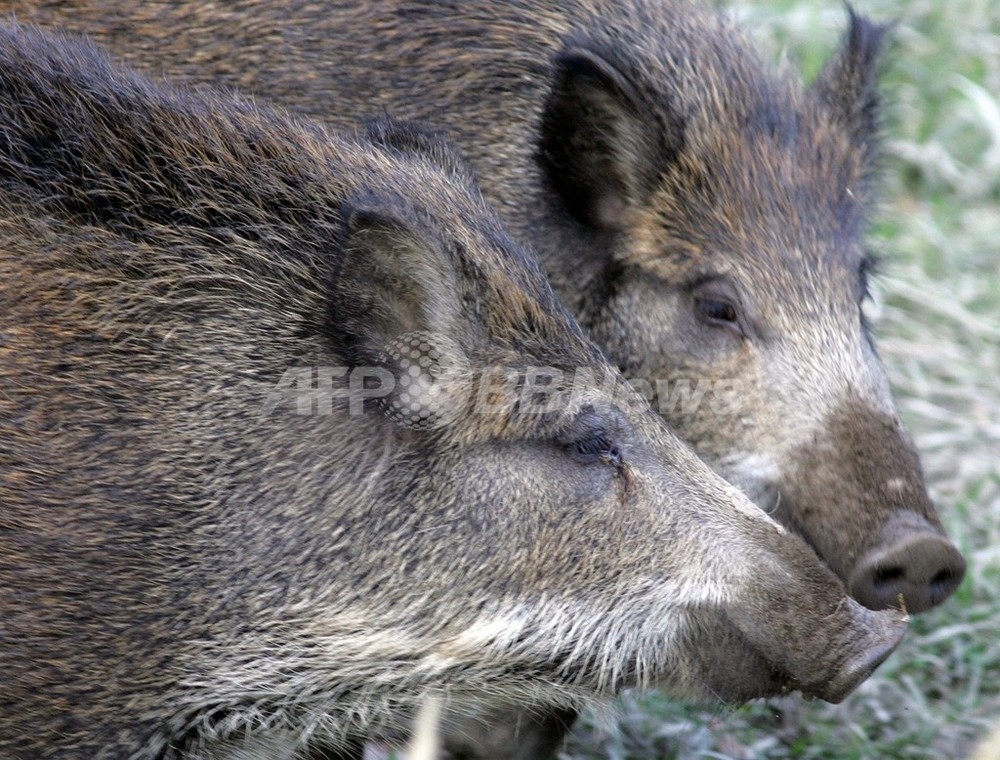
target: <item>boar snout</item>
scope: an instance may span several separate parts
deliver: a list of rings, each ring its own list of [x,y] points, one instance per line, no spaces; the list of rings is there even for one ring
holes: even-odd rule
[[[916,449],[902,427],[897,415],[874,412],[871,406],[856,400],[844,404],[824,419],[820,427],[824,432],[795,452],[787,479],[780,485],[780,518],[805,539],[848,588],[849,595],[871,609],[902,608],[911,613],[921,613],[943,603],[963,581],[966,561],[945,534],[926,486]]]
[[[805,697],[840,703],[872,674],[899,645],[907,627],[907,617],[898,610],[871,611],[846,596],[831,617],[821,621],[810,611],[798,611],[777,628],[785,634],[774,640],[768,632],[761,638],[762,629],[737,611],[727,616],[728,625],[717,626],[715,621],[701,621],[699,636],[711,645],[700,652],[708,692],[735,701],[744,701],[799,690]],[[824,632],[816,637],[801,635],[808,629]]]
[[[801,539],[792,533],[775,537],[770,543],[771,558],[757,562],[751,592],[738,601],[725,605],[722,618],[730,629],[724,634],[731,640],[726,644],[742,651],[741,675],[748,693],[742,694],[744,699],[797,690],[808,696],[834,703],[840,702],[868,677],[898,646],[906,630],[908,619],[906,611],[897,609],[870,610],[848,595],[844,586]]]
[[[882,664],[901,642],[907,627],[906,615],[896,610],[870,611],[849,598],[846,602],[857,622],[858,638],[850,640],[846,652],[831,678],[820,683],[802,686],[801,690],[804,695],[815,697],[834,704],[841,702],[872,674]]]
[[[917,613],[933,608],[951,595],[964,578],[966,563],[957,548],[922,516],[914,512],[904,511],[893,515],[883,526],[879,542],[860,558],[849,580],[849,589],[852,596],[870,609],[881,609],[900,605],[900,596],[907,611]]]

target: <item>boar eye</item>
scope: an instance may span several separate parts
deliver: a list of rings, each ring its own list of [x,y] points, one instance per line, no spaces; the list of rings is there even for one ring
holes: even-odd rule
[[[711,324],[738,325],[738,314],[735,306],[729,302],[718,298],[696,298],[695,305],[699,315],[703,320]]]
[[[695,317],[703,323],[712,327],[728,329],[746,337],[745,323],[741,312],[739,295],[734,285],[725,276],[707,276],[694,282],[690,287],[690,296]]]
[[[567,444],[566,448],[572,457],[582,464],[591,464],[599,462],[604,462],[619,467],[622,463],[621,454],[617,446],[603,430],[590,432],[584,437]]]

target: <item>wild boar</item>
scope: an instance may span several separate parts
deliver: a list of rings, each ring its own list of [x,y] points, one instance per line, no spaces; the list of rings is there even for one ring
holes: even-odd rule
[[[6,758],[235,758],[347,752],[369,734],[399,725],[428,694],[473,707],[487,695],[540,709],[574,708],[628,685],[656,685],[681,695],[744,699],[794,688],[832,701],[843,697],[889,654],[906,628],[900,613],[859,606],[801,538],[786,531],[704,464],[628,386],[555,297],[535,257],[517,246],[486,207],[461,159],[435,137],[381,120],[353,138],[227,95],[176,89],[115,65],[94,46],[11,24],[0,27],[0,686],[0,755]]]

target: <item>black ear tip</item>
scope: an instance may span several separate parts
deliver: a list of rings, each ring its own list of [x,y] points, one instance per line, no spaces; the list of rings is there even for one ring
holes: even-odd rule
[[[342,206],[342,214],[344,227],[348,233],[353,234],[363,229],[384,228],[390,226],[391,218],[382,210],[362,198],[358,198]]]
[[[614,51],[605,49],[598,43],[583,39],[574,39],[567,42],[553,57],[553,65],[556,71],[556,79],[560,86],[566,86],[571,82],[588,87],[595,87],[617,97],[623,105],[628,104],[635,108],[640,102],[639,94],[627,73],[626,64]]]
[[[591,75],[605,75],[607,67],[595,53],[578,45],[570,45],[558,51],[553,58],[554,65],[565,73]]]
[[[887,39],[895,24],[883,24],[875,22],[869,18],[857,12],[851,4],[847,4],[846,8],[849,15],[849,24],[847,38],[847,46],[852,55],[872,62],[877,59],[884,47]]]

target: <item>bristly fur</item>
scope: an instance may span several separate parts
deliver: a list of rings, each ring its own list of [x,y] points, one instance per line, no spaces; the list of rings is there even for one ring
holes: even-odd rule
[[[0,752],[15,757],[224,757],[254,747],[335,745],[403,725],[429,690],[476,707],[486,698],[548,709],[574,707],[630,684],[657,684],[689,697],[715,693],[732,702],[793,687],[839,700],[886,656],[902,633],[896,615],[863,611],[800,539],[781,529],[696,458],[629,390],[552,294],[537,262],[504,233],[450,150],[419,131],[343,138],[298,118],[211,91],[194,92],[154,83],[112,63],[92,46],[10,25],[0,34],[0,261],[4,306],[0,311],[0,462],[2,618],[10,648],[0,665]],[[293,402],[260,412],[283,370],[379,360],[381,348],[413,332],[447,335],[475,371],[540,367],[589,372],[559,414],[465,415],[433,431],[400,426],[374,408],[356,415],[341,401],[300,416]],[[282,50],[269,24],[240,5],[130,5],[168,33],[154,48],[164,56],[181,28],[218,37],[174,59],[209,78],[239,66],[240,55]],[[479,94],[533,93],[539,100],[509,109],[487,119],[508,140],[540,116],[550,58],[539,54],[528,67],[486,72]],[[597,237],[635,246],[621,270],[626,276],[655,258],[649,234],[671,221],[658,203],[634,208],[611,195],[600,203],[604,223],[636,219],[637,229]],[[530,141],[498,152],[495,166],[464,147],[484,184],[537,177]],[[287,89],[302,92],[331,70],[326,55],[295,65],[258,68],[253,76],[295,74]],[[803,291],[818,298],[840,258],[812,271],[812,249],[801,260]],[[862,444],[864,407],[828,426],[836,440]],[[535,49],[547,50],[575,25],[558,16],[536,26]],[[812,185],[767,205],[755,193],[746,208],[762,214],[816,191]],[[542,227],[557,199],[547,194],[518,223]],[[148,41],[121,24],[103,27],[119,43]],[[578,457],[596,431],[612,456]],[[625,355],[592,323],[618,364],[636,364],[640,356]],[[355,108],[344,95],[321,110],[338,119]],[[790,170],[781,162],[755,176],[764,185]],[[849,178],[852,163],[834,150],[829,164]],[[787,240],[747,235],[772,254]],[[636,336],[663,314],[653,300]],[[430,66],[456,65],[454,53],[427,57]],[[820,212],[815,235],[840,229]],[[704,245],[702,226],[691,224],[686,240]],[[499,199],[502,214],[516,218],[517,201]],[[458,24],[450,41],[460,44],[474,29]],[[878,474],[867,471],[858,485],[878,490]],[[430,16],[453,5],[407,6]],[[698,157],[678,153],[695,178]],[[816,313],[842,313],[820,297]],[[793,440],[813,429],[797,420]],[[263,35],[244,49],[239,34]],[[569,225],[580,243],[591,233]]]
[[[876,197],[881,117],[878,76],[889,29],[849,10],[845,37],[814,83],[804,88],[791,72],[766,65],[743,31],[715,12],[688,0],[506,0],[488,3],[441,3],[434,0],[337,0],[320,6],[301,0],[200,3],[175,0],[124,7],[108,0],[73,0],[53,5],[0,0],[0,6],[34,22],[87,33],[136,65],[189,82],[231,86],[349,129],[381,113],[424,120],[456,142],[464,159],[427,132],[400,140],[372,125],[367,137],[397,155],[426,151],[460,179],[475,176],[516,240],[531,242],[558,293],[608,357],[652,397],[658,410],[707,463],[762,505],[781,504],[775,516],[806,539],[855,593],[875,607],[895,603],[854,572],[873,553],[886,548],[883,527],[901,512],[914,512],[939,539],[928,566],[952,578],[936,596],[921,579],[902,590],[920,610],[944,600],[962,576],[961,561],[943,535],[912,445],[901,427],[883,370],[866,331],[860,307],[868,265],[864,235]],[[348,311],[366,307],[376,319],[417,318],[397,298],[380,308],[351,302]],[[875,463],[850,456],[844,438],[879,441]],[[701,314],[702,305],[722,302],[739,318],[723,326]],[[697,384],[702,402],[681,403],[677,389]],[[365,356],[364,340],[340,346],[357,360]],[[906,487],[897,494],[885,486],[901,478]],[[394,228],[400,240],[414,231]],[[441,273],[427,270],[430,285]]]

